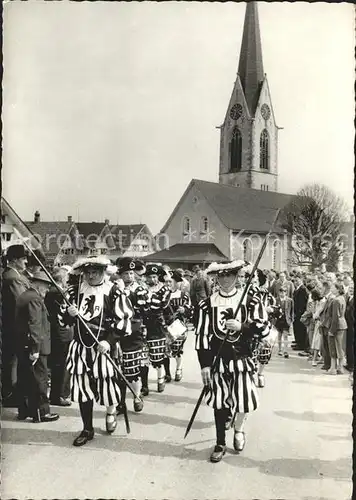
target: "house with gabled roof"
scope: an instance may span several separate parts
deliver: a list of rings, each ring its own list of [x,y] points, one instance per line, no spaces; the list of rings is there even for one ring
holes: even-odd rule
[[[199,259],[202,264],[217,260],[243,259],[250,261],[255,259],[265,236],[269,232],[278,209],[283,208],[293,196],[269,191],[262,191],[193,179],[190,183],[170,216],[161,231],[169,243],[169,248],[163,248],[155,254],[147,256],[146,260],[180,264],[176,267],[189,267]],[[277,224],[273,231],[261,262],[262,267],[280,269],[287,267],[288,249],[288,238],[284,230]]]
[[[146,224],[119,224],[115,225],[111,225],[110,229],[114,239],[116,247],[116,258],[123,256],[141,258],[156,251],[157,247],[155,238]]]

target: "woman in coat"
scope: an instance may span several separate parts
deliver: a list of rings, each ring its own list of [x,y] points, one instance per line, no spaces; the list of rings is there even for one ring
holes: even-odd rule
[[[331,323],[328,336],[329,347],[331,359],[331,366],[328,373],[332,375],[343,373],[343,362],[344,358],[343,345],[343,338],[347,329],[347,325],[345,317],[346,308],[345,291],[344,285],[340,283],[336,283],[335,286],[336,293],[331,305]]]

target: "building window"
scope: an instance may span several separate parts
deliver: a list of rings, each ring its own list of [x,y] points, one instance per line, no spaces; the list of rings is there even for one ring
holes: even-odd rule
[[[260,139],[260,168],[264,170],[269,170],[269,137],[268,133],[266,129],[264,129],[261,134]]]
[[[230,172],[237,172],[241,170],[242,158],[242,138],[241,133],[238,127],[233,127],[232,133],[231,140],[229,144],[229,158],[230,162],[229,169]]]
[[[250,239],[245,239],[243,242],[243,260],[250,262],[252,259],[252,252],[251,243]]]
[[[183,222],[183,233],[185,234],[189,234],[191,230],[191,222],[189,217],[184,217]]]
[[[275,270],[276,270],[277,257],[277,253],[276,240],[272,243],[272,269]]]
[[[209,228],[208,218],[205,216],[204,215],[201,219],[201,225],[200,229],[201,233],[205,233],[208,232]]]
[[[277,271],[280,269],[281,259],[281,242],[279,239],[275,239],[272,243],[272,269]]]

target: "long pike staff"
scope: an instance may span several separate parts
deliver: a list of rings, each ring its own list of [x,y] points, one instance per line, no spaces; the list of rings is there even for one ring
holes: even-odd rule
[[[274,228],[280,213],[280,209],[278,209],[270,229],[266,235],[257,258],[254,265],[249,277],[244,287],[244,289],[238,304],[234,317],[236,319],[244,299],[247,293],[253,278],[261,259],[267,245],[268,239]],[[208,390],[208,386],[204,386],[202,390],[190,420],[187,427],[184,437],[185,439],[188,434],[192,426],[204,396]],[[223,340],[218,351],[216,356],[214,362],[211,367],[211,372],[212,374],[218,365],[219,359],[220,354],[225,343],[228,335],[226,335]]]
[[[14,227],[15,231],[25,246],[35,258],[38,263],[55,288],[59,291],[63,299],[68,306],[72,305],[68,300],[63,291],[53,279],[51,275],[47,269],[21,235],[15,226]],[[108,353],[105,353],[105,355],[111,364],[114,370],[125,383],[135,398],[141,399],[136,393],[127,379]],[[79,314],[77,317],[79,321],[86,330],[91,336],[98,346],[99,342],[83,318]],[[24,225],[31,235],[35,238],[34,234],[32,232],[12,208],[6,203],[8,210],[12,211],[16,218]]]

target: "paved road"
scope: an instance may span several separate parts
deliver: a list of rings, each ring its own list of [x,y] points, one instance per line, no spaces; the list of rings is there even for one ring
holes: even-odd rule
[[[112,436],[105,435],[104,412],[99,406],[95,411],[96,438],[81,449],[75,448],[70,444],[81,427],[76,404],[69,408],[59,408],[60,421],[48,424],[15,421],[16,410],[8,409],[3,410],[2,435],[2,499],[104,498],[167,499],[224,499],[347,500],[351,499],[352,449],[351,431],[352,415],[352,392],[346,376],[327,376],[318,368],[312,368],[306,360],[294,356],[287,360],[274,356],[266,371],[266,387],[260,390],[261,407],[250,416],[246,427],[247,443],[243,454],[237,455],[232,450],[232,430],[228,436],[228,452],[221,463],[211,464],[208,459],[215,437],[211,410],[204,404],[187,439],[183,440],[185,428],[201,389],[200,372],[193,347],[193,339],[189,337],[185,357],[184,378],[180,383],[167,384],[164,394],[158,394],[152,378],[151,391],[142,414],[128,413],[131,420],[131,434],[126,436],[123,420]]]

